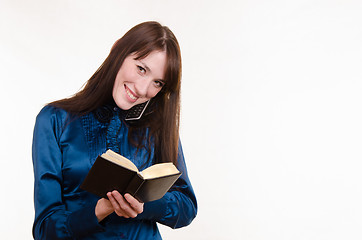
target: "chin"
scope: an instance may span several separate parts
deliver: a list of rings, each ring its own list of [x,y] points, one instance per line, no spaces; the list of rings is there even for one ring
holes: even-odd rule
[[[128,104],[123,102],[119,102],[115,101],[118,108],[122,109],[123,110],[128,110],[134,106],[136,104]]]

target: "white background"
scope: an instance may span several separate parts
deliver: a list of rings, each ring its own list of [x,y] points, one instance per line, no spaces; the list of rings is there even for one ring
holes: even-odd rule
[[[115,40],[122,36],[129,28],[143,21],[156,20],[171,28],[180,42],[183,59],[182,115],[181,135],[190,177],[198,198],[199,208],[198,216],[190,226],[177,230],[160,227],[165,239],[202,239],[293,240],[304,239],[313,240],[362,239],[362,150],[362,80],[362,0],[307,0],[173,1],[159,0],[155,1],[35,0],[0,0],[0,94],[1,114],[0,135],[1,161],[0,172],[1,194],[1,239],[30,239],[33,216],[33,178],[31,154],[32,132],[36,115],[46,102],[70,96],[78,90],[103,62]]]

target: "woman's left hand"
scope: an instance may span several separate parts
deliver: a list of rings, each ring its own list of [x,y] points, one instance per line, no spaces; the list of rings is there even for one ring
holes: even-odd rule
[[[121,216],[127,218],[133,218],[137,217],[137,215],[143,212],[143,208],[144,204],[140,202],[129,194],[127,193],[123,196],[117,191],[113,191],[106,194],[115,212],[118,216]]]

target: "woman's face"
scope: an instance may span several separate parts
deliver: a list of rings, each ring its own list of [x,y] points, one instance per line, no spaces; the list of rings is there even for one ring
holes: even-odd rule
[[[136,54],[131,54],[127,56],[117,74],[113,89],[113,98],[118,107],[124,110],[128,110],[135,105],[145,102],[154,97],[162,88],[165,83],[164,77],[166,68],[166,51],[152,51],[146,58],[135,60],[137,56]]]

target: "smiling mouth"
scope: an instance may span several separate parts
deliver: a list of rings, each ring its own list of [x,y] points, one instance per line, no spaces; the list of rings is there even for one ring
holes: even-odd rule
[[[139,98],[131,92],[133,91],[131,91],[125,84],[125,88],[126,92],[130,99],[134,100],[135,101]]]

